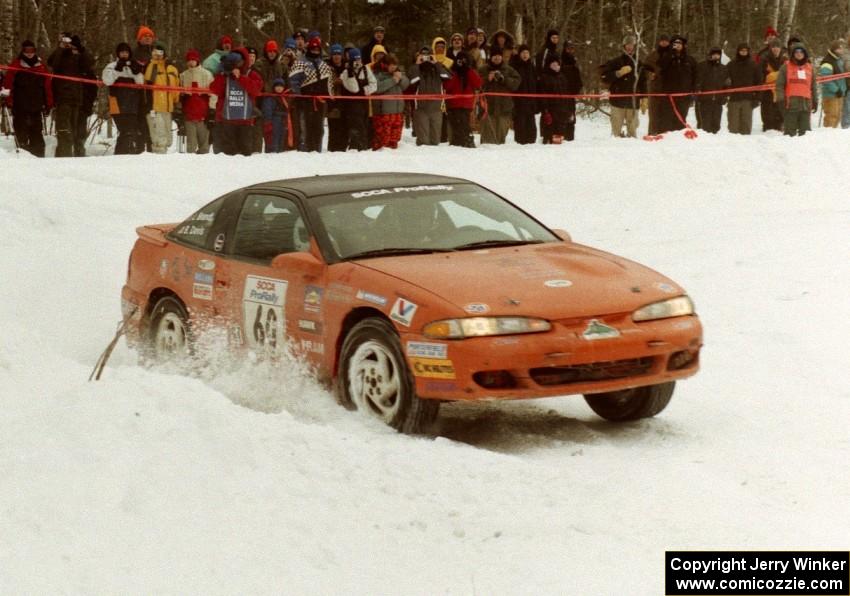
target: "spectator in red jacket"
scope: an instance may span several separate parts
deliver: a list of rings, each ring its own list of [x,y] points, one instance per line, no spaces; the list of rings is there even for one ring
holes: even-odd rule
[[[209,153],[209,131],[206,125],[206,120],[210,106],[210,95],[198,93],[181,93],[181,100],[182,116],[185,123],[187,146],[187,152],[191,154],[195,153],[204,154]],[[214,77],[201,64],[201,56],[198,50],[190,49],[186,55],[187,69],[180,74],[180,86],[186,88],[209,89]]]
[[[256,98],[262,90],[263,82],[256,72],[246,74],[249,62],[248,52],[244,47],[237,50],[221,59],[221,72],[216,75],[211,86],[211,92],[217,96],[216,115],[216,125],[221,127],[219,136],[217,140],[221,145],[222,152],[228,155],[251,155],[253,148],[254,107]]]
[[[45,147],[42,124],[42,113],[48,113],[52,106],[52,89],[49,78],[44,76],[48,71],[45,65],[37,54],[35,44],[28,40],[23,42],[20,54],[9,65],[14,69],[9,71],[3,85],[10,92],[5,101],[12,111],[15,134],[20,147],[38,157],[44,157]]]
[[[470,56],[464,52],[456,56],[451,68],[451,78],[445,82],[444,87],[447,95],[467,95],[471,97],[463,97],[451,98],[446,101],[450,131],[450,145],[455,146],[474,148],[474,142],[471,134],[470,117],[475,101],[474,94],[482,87],[482,80],[475,68],[470,65]]]

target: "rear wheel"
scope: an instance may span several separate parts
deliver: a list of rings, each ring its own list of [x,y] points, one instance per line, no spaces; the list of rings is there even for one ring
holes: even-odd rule
[[[415,395],[415,385],[402,350],[399,338],[393,326],[386,320],[375,317],[366,319],[356,324],[347,335],[342,346],[337,394],[342,404],[377,417],[400,432],[412,434],[423,432],[434,422],[439,409],[439,402],[432,400],[422,400]]]
[[[159,365],[166,364],[184,365],[192,353],[192,348],[188,314],[184,306],[176,297],[166,296],[157,301],[150,315],[149,340],[145,352],[145,360],[151,364]]]
[[[587,403],[596,414],[610,421],[626,421],[652,417],[663,411],[671,399],[675,388],[675,382],[669,382],[660,384],[604,393],[590,394],[584,396]]]

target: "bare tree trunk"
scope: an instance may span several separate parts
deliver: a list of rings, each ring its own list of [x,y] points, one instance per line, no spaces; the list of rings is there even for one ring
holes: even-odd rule
[[[783,30],[783,39],[788,39],[790,36],[794,26],[796,15],[797,0],[786,0],[786,8],[785,13],[786,17],[785,26]]]
[[[233,9],[235,13],[235,17],[236,39],[238,39],[238,45],[243,46],[245,43],[245,38],[243,24],[243,0],[232,0],[233,4]]]
[[[682,24],[683,8],[683,0],[672,0],[673,18],[673,23],[677,29],[681,29]]]
[[[12,56],[12,49],[15,45],[14,14],[13,15],[14,7],[12,0],[0,0],[0,60],[5,64],[10,63]]]
[[[713,22],[712,43],[719,47],[721,43],[720,34],[720,0],[713,0],[713,15],[714,17]]]
[[[507,26],[506,22],[507,18],[507,0],[497,0],[497,29],[507,30]]]
[[[773,6],[771,12],[771,16],[770,23],[775,29],[779,29],[780,10],[781,6],[781,0],[773,0]]]
[[[663,0],[656,0],[656,4],[655,9],[653,25],[653,39],[652,43],[654,44],[657,42],[659,35],[659,30],[660,14],[663,2]]]

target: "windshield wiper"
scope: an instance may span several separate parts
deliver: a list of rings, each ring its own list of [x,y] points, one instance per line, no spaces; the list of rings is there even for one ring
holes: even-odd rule
[[[455,247],[454,250],[465,250],[489,247],[499,247],[514,246],[532,244],[540,244],[545,241],[539,240],[487,240],[460,245]]]
[[[441,252],[452,252],[454,249],[428,248],[383,248],[365,251],[344,257],[345,260],[386,256],[408,255],[415,254],[425,254]]]

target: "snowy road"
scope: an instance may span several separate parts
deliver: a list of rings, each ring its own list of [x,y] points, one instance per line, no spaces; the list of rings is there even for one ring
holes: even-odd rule
[[[0,593],[96,593],[653,594],[662,593],[665,549],[850,549],[850,374],[850,264],[847,131],[818,131],[797,141],[774,136],[674,138],[657,143],[606,140],[601,126],[572,146],[465,150],[404,147],[396,153],[255,156],[250,159],[177,155],[41,161],[16,156],[0,143],[0,288]],[[311,174],[390,170],[467,176],[509,197],[553,227],[569,229],[575,241],[621,254],[657,269],[684,285],[694,299],[706,330],[701,374],[680,384],[671,405],[656,419],[616,426],[596,418],[579,397],[499,404],[445,406],[436,438],[407,438],[337,407],[330,395],[301,373],[250,365],[196,380],[143,370],[125,346],[119,346],[100,384],[85,381],[120,316],[119,295],[137,224],[175,221],[227,190],[263,180]]]

